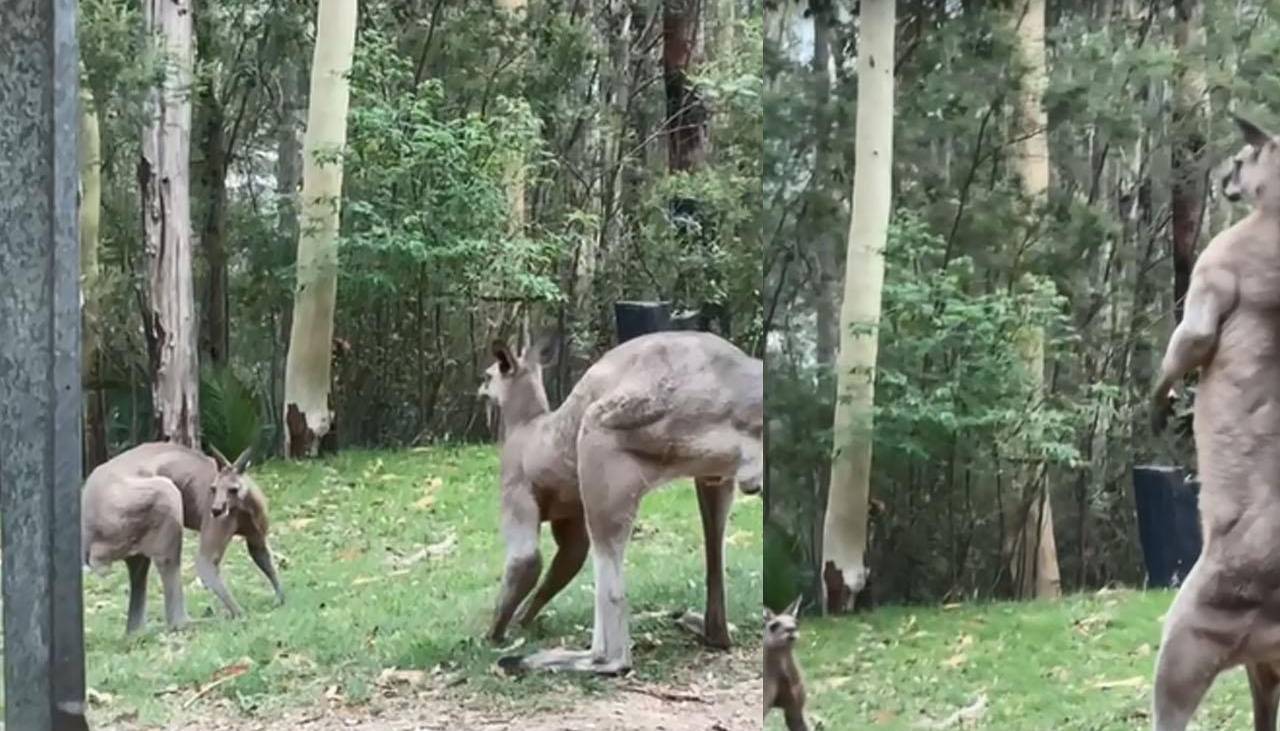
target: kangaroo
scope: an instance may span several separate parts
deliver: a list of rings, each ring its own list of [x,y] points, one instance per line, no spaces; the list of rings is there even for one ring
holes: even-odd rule
[[[180,574],[183,527],[200,533],[196,569],[202,583],[222,601],[232,618],[244,614],[222,581],[219,569],[226,548],[234,534],[244,536],[251,558],[270,582],[279,604],[285,600],[267,541],[269,523],[266,497],[245,472],[250,460],[249,449],[231,463],[215,449],[211,458],[196,450],[170,443],[155,442],[138,445],[95,468],[87,478],[82,495],[82,542],[86,566],[101,573],[112,562],[124,559],[130,574],[130,594],[125,634],[133,635],[145,625],[147,570],[154,560],[164,587],[166,619],[170,629],[179,629],[188,623]]]
[[[802,601],[800,596],[780,614],[775,614],[766,607],[764,611],[765,624],[763,638],[764,664],[764,700],[763,709],[766,717],[773,708],[782,708],[789,731],[809,731],[803,714],[806,697],[803,676],[794,658],[794,645],[799,635],[796,616]]]
[[[1280,433],[1280,142],[1248,120],[1235,119],[1247,145],[1222,181],[1225,195],[1232,200],[1248,200],[1252,212],[1212,240],[1194,264],[1183,319],[1171,336],[1152,395],[1152,430],[1162,431],[1168,419],[1172,386],[1191,368],[1202,369],[1195,406],[1194,432],[1201,484],[1200,505],[1204,543],[1200,556],[1181,587],[1167,615],[1155,669],[1153,728],[1157,731],[1183,731],[1215,678],[1225,669],[1245,665],[1253,699],[1255,730],[1275,731],[1280,697],[1280,549],[1273,538],[1280,527],[1280,453],[1275,436]]]
[[[606,353],[584,375],[557,411],[550,411],[541,378],[545,340],[515,357],[503,342],[494,343],[494,360],[479,391],[496,402],[501,412],[502,533],[506,541],[507,561],[489,638],[500,639],[513,613],[536,584],[541,568],[538,544],[540,522],[549,521],[559,549],[540,588],[519,610],[519,621],[526,624],[579,571],[590,549],[595,565],[596,609],[591,652],[546,651],[523,658],[504,658],[504,667],[575,670],[617,675],[629,670],[631,659],[621,558],[642,496],[654,488],[681,477],[694,477],[703,528],[706,563],[706,613],[690,622],[708,646],[726,648],[731,645],[725,608],[723,569],[724,532],[736,482],[745,494],[759,493],[763,478],[763,364],[716,335],[693,332],[661,332],[634,338]]]

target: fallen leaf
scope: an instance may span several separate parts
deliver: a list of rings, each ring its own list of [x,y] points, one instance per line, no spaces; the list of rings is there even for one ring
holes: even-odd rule
[[[292,530],[302,530],[314,522],[315,518],[306,517],[304,518],[299,518],[291,520],[287,524],[288,528]]]
[[[932,729],[965,728],[978,728],[978,724],[986,714],[987,708],[987,698],[985,694],[981,694],[972,704],[955,712],[949,716],[939,721],[934,721],[927,718],[916,724],[922,728]]]
[[[427,672],[420,670],[403,670],[392,667],[383,670],[378,677],[377,681],[379,685],[393,685],[398,684],[417,685],[423,683],[427,678]]]
[[[1136,688],[1141,687],[1145,684],[1146,680],[1144,676],[1133,676],[1122,680],[1106,681],[1100,681],[1095,683],[1090,687],[1100,690],[1105,690],[1117,688]]]
[[[457,546],[457,535],[451,532],[439,541],[426,547],[426,551],[429,556],[433,558],[442,558],[451,555],[455,550]]]
[[[112,694],[96,690],[92,688],[88,688],[86,694],[88,701],[92,704],[102,706],[109,705],[114,702],[115,698]]]
[[[963,665],[967,662],[967,655],[963,653],[958,653],[943,661],[942,664],[947,667],[952,669],[956,669]]]
[[[872,720],[877,725],[885,725],[891,723],[897,718],[897,714],[895,711],[888,709],[882,709],[873,713]]]

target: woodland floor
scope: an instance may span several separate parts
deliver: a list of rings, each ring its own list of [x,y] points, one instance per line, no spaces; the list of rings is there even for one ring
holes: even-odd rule
[[[85,576],[90,720],[95,729],[438,729],[606,729],[728,731],[759,728],[759,610],[761,591],[761,502],[743,497],[735,503],[727,536],[729,611],[738,652],[708,652],[667,617],[672,610],[701,607],[703,599],[702,537],[695,495],[688,485],[672,485],[645,498],[626,561],[636,667],[626,680],[535,674],[514,679],[494,669],[500,652],[483,641],[504,560],[498,525],[497,459],[493,446],[343,453],[326,460],[299,463],[271,462],[251,472],[271,500],[272,540],[289,600],[275,608],[267,584],[237,540],[223,565],[228,584],[247,614],[234,622],[194,576],[191,549],[185,552],[186,595],[193,626],[176,635],[163,630],[159,577],[152,576],[147,630],[129,641],[123,635],[128,580],[122,564],[105,577]],[[593,602],[590,563],[545,611],[538,627],[518,639],[520,653],[539,646],[589,646]],[[553,554],[549,531],[544,531],[544,561]]]
[[[940,608],[884,608],[852,618],[802,620],[797,656],[808,678],[811,723],[829,730],[975,729],[1009,731],[1144,731],[1150,728],[1151,681],[1163,616],[1173,598],[1173,592],[1106,591],[1070,597],[1058,603],[1001,603]],[[1219,677],[1193,721],[1192,729],[1222,731],[1252,728],[1252,710],[1243,669],[1234,669]],[[764,726],[769,731],[784,728],[775,712]]]

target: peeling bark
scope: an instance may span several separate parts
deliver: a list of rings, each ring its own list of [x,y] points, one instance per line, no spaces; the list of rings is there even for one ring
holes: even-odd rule
[[[138,171],[149,288],[143,316],[150,351],[155,437],[198,448],[200,443],[198,391],[197,328],[192,275],[191,222],[189,203],[192,57],[193,30],[190,0],[149,0],[142,4],[146,26],[163,44],[166,72],[162,84],[152,92],[153,117],[144,129]]]

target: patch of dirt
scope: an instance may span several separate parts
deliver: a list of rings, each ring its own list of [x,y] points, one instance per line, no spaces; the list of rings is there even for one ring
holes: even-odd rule
[[[557,711],[523,712],[505,700],[500,706],[490,698],[422,691],[415,698],[409,689],[384,689],[382,697],[368,705],[350,707],[336,703],[294,711],[269,718],[240,717],[222,703],[211,703],[199,709],[199,718],[169,724],[168,731],[584,731],[761,731],[763,727],[761,711],[762,687],[758,659],[735,653],[735,659],[710,664],[696,681],[676,684],[628,679],[619,680],[614,688],[601,695],[587,695],[575,690],[566,691],[556,701],[567,708]],[[102,731],[142,731],[145,727],[126,722],[122,725],[102,722],[94,726]]]

